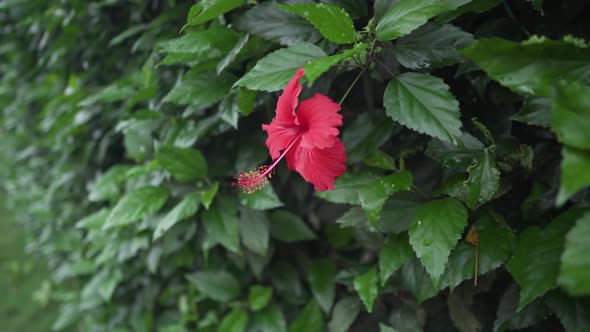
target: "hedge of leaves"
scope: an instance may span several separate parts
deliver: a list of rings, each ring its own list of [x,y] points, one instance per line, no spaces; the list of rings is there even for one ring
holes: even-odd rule
[[[346,0],[304,1],[206,0],[196,2],[176,0],[5,0],[0,3],[0,100],[2,144],[11,152],[3,167],[2,187],[11,197],[11,206],[30,232],[29,250],[45,259],[52,272],[35,298],[61,307],[54,330],[97,331],[345,332],[350,331],[590,331],[590,190],[590,46],[589,4],[581,0],[445,0]],[[317,191],[282,160],[266,187],[249,195],[232,186],[233,176],[271,162],[262,125],[273,120],[278,96],[299,67],[304,70],[302,99],[321,93],[342,104],[343,123],[340,132],[348,160],[346,173],[337,179],[334,190]]]

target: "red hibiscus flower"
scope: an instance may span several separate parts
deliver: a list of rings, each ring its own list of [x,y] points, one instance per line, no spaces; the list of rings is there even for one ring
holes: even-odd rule
[[[270,124],[261,126],[268,134],[266,145],[274,162],[269,166],[262,166],[255,170],[235,176],[236,182],[232,185],[238,185],[245,193],[252,193],[266,185],[274,169],[281,159],[286,158],[289,169],[297,171],[308,182],[314,184],[315,191],[334,190],[335,178],[343,174],[346,169],[346,161],[345,148],[338,137],[339,131],[337,127],[342,126],[342,116],[338,113],[341,109],[339,105],[326,96],[318,93],[311,98],[303,101],[299,104],[298,97],[302,89],[299,80],[305,73],[300,67],[295,75],[287,85],[278,100],[275,117]]]

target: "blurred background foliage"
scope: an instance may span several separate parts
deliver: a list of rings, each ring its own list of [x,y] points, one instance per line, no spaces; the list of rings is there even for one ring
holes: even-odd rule
[[[590,6],[584,0],[448,0],[329,0],[321,1],[167,0],[3,0],[0,4],[0,82],[1,186],[8,211],[1,224],[0,330],[35,331],[17,320],[43,325],[58,305],[53,330],[96,331],[223,331],[304,332],[325,331],[590,331],[590,260],[590,214],[586,212],[590,180],[590,52],[588,47]],[[282,165],[265,189],[248,196],[231,186],[232,176],[269,161],[260,124],[271,122],[279,92],[300,66],[306,70],[304,99],[319,91],[338,101],[344,96],[342,139],[347,149],[348,169],[333,191],[318,193],[298,175]]]

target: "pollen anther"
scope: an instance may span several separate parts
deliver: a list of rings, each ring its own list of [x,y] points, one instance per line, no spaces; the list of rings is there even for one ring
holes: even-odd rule
[[[232,183],[232,186],[238,186],[245,194],[250,194],[263,188],[268,183],[271,176],[271,172],[268,172],[268,166],[263,165],[252,171],[244,172],[239,172],[241,173],[233,178],[237,181]]]

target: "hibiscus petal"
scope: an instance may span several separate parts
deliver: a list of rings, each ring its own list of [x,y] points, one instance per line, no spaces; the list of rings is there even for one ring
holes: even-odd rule
[[[314,189],[321,191],[334,189],[335,178],[340,176],[346,171],[346,162],[347,158],[345,154],[345,147],[339,139],[336,139],[332,147],[324,149],[299,147],[296,152],[295,168],[303,177],[306,181],[314,184]]]
[[[331,147],[338,139],[339,130],[336,127],[342,126],[342,116],[338,113],[341,109],[340,105],[336,103],[326,96],[318,93],[316,93],[312,98],[302,101],[296,114],[296,124],[308,127],[308,131],[303,135],[301,146],[307,148],[317,148],[322,149]]]
[[[280,156],[280,152],[284,151],[298,132],[298,127],[295,123],[296,118],[294,111],[298,104],[298,97],[303,87],[299,83],[299,79],[304,75],[304,71],[300,67],[294,76],[286,86],[278,100],[275,117],[269,125],[262,125],[262,129],[268,133],[268,137],[265,144],[268,148],[272,159],[274,160]]]
[[[277,124],[278,122],[277,120],[273,120],[270,125],[262,125],[263,130],[264,130],[268,133],[268,137],[266,141],[266,146],[268,147],[271,157],[273,160],[277,159],[280,155],[281,151],[284,151],[295,137],[299,130],[297,126],[285,127]]]
[[[289,82],[286,86],[278,100],[277,105],[275,119],[280,125],[285,126],[295,126],[295,115],[294,111],[298,104],[298,97],[302,90],[302,87],[299,83],[300,78],[304,75],[303,69],[299,68],[293,78]]]

